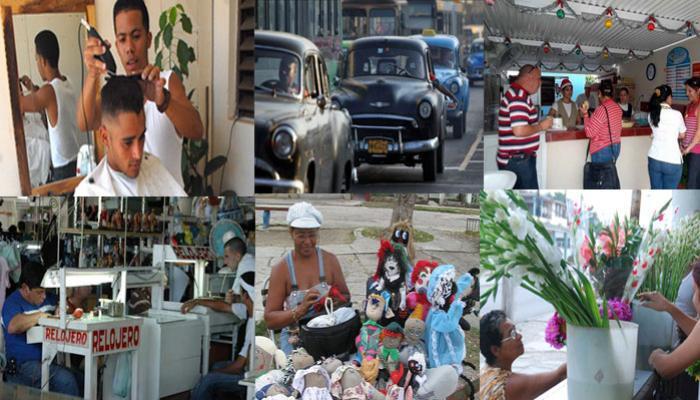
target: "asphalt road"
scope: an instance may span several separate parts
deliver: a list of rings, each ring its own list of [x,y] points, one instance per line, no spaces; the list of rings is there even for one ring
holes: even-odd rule
[[[483,186],[483,119],[484,105],[483,82],[477,82],[470,89],[470,101],[468,113],[466,134],[460,139],[453,138],[451,127],[448,127],[445,151],[445,172],[438,175],[438,179],[434,182],[423,182],[421,166],[409,167],[400,164],[392,165],[363,165],[358,168],[358,174],[359,182],[352,187],[351,191],[356,193],[375,192],[395,193],[400,192],[429,193],[454,193],[479,191]]]

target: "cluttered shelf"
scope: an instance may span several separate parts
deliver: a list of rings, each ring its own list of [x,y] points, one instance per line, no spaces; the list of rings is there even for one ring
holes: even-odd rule
[[[164,234],[161,232],[135,232],[120,230],[92,229],[85,229],[77,228],[65,227],[58,229],[60,233],[68,234],[87,235],[97,235],[110,236],[114,237],[127,235],[131,237],[145,238],[154,237],[159,237]]]

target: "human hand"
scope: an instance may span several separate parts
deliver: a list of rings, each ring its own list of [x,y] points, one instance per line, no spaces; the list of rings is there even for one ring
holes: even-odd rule
[[[191,299],[182,304],[181,308],[181,312],[184,314],[188,313],[191,309],[198,305],[198,299]]]
[[[317,289],[310,289],[305,295],[300,305],[302,313],[302,315],[307,313],[311,306],[317,302],[321,296]]]
[[[32,91],[33,91],[34,85],[32,81],[27,75],[23,75],[20,79],[20,82],[27,90]]]
[[[657,311],[667,311],[669,307],[670,303],[663,295],[657,292],[647,292],[643,293],[640,293],[636,296],[642,301],[642,306],[650,308]]]
[[[541,121],[539,123],[541,130],[547,130],[551,128],[553,124],[553,118],[549,116],[547,117]]]
[[[225,302],[229,304],[232,304],[233,302],[233,295],[234,297],[233,291],[234,290],[230,289],[226,292],[225,298]]]
[[[111,45],[106,39],[105,41],[109,47],[104,47],[98,38],[94,37],[88,37],[85,48],[83,51],[83,62],[86,67],[88,77],[95,79],[107,72],[106,64],[95,57],[105,54]]]
[[[655,369],[655,364],[660,356],[662,356],[666,354],[667,353],[660,349],[655,349],[650,355],[648,361],[648,362],[651,367]]]
[[[140,81],[146,100],[153,101],[158,107],[162,106],[165,99],[165,95],[164,91],[166,82],[165,79],[160,77],[161,70],[156,66],[148,64],[140,73],[142,81]]]

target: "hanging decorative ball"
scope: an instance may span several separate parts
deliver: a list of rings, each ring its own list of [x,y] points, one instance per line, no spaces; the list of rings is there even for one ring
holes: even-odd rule
[[[565,17],[565,13],[563,9],[558,9],[560,10],[557,10],[556,14],[559,19],[564,19]]]
[[[575,51],[576,55],[580,55],[581,53],[582,52],[580,47],[577,47]]]
[[[656,26],[653,22],[649,22],[647,26],[647,29],[650,31],[654,31],[656,27]]]
[[[543,49],[544,53],[547,54],[550,52],[550,48],[547,46],[546,45]]]
[[[493,5],[495,4],[495,0],[485,0],[486,4],[489,5]]]
[[[611,18],[607,18],[604,23],[605,28],[608,29],[612,28],[613,22]]]
[[[608,52],[607,48],[604,48],[602,52],[602,55],[604,59],[607,59],[609,56],[609,50]]]

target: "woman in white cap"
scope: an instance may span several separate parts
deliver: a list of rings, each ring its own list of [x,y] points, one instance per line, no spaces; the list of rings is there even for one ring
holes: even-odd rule
[[[576,103],[572,101],[573,85],[569,79],[565,78],[562,82],[560,88],[562,94],[562,98],[555,102],[550,109],[549,115],[553,117],[558,117],[562,118],[563,127],[572,128],[579,124],[580,120]]]
[[[280,336],[280,348],[287,354],[291,353],[300,322],[313,316],[312,306],[322,297],[328,293],[331,287],[335,287],[349,302],[350,296],[340,265],[336,256],[318,247],[319,231],[323,221],[322,214],[309,203],[301,202],[293,205],[288,210],[287,219],[290,235],[294,243],[294,249],[288,252],[272,269],[270,283],[264,316],[268,328],[275,330],[283,329]]]

